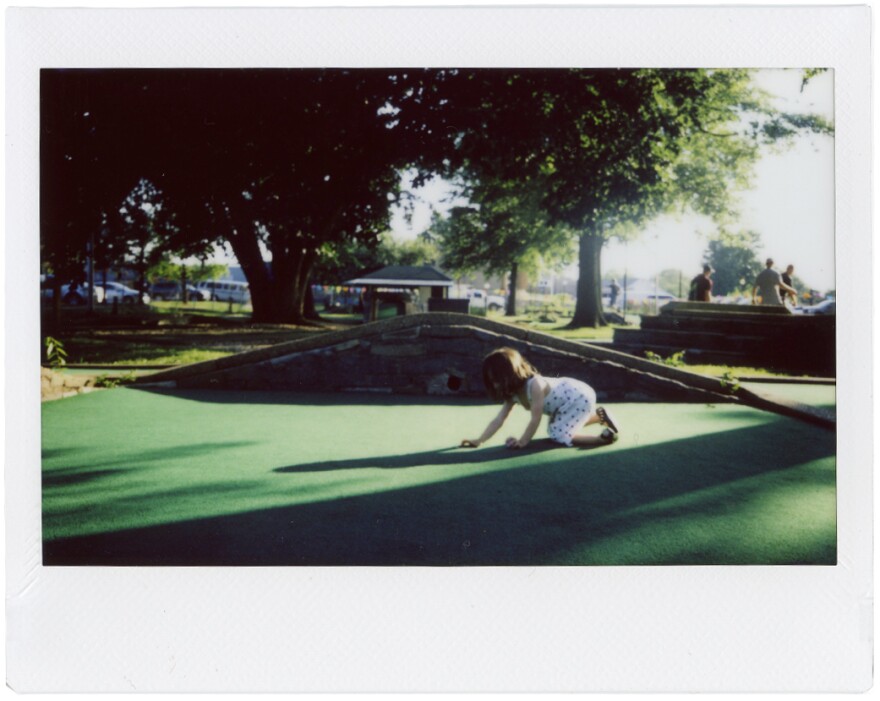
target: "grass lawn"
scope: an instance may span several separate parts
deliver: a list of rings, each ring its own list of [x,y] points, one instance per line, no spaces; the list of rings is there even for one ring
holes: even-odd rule
[[[556,448],[541,439],[526,451],[507,451],[502,440],[521,431],[528,417],[520,410],[488,446],[476,450],[456,448],[459,439],[477,434],[497,409],[478,402],[369,395],[309,395],[253,392],[165,391],[119,388],[46,403],[42,405],[44,562],[48,565],[493,565],[834,564],[836,560],[835,434],[791,419],[743,407],[671,404],[624,404],[613,407],[623,430],[619,443],[591,450]]]

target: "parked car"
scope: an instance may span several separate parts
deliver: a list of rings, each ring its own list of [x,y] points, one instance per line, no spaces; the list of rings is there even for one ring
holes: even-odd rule
[[[140,301],[145,304],[149,303],[150,299],[149,295],[145,293],[141,293],[127,286],[117,282],[107,282],[105,285],[105,300],[110,303],[117,302],[128,304],[132,304]]]
[[[193,285],[187,285],[188,299],[191,301],[210,301],[210,293],[204,290],[202,290]]]
[[[468,292],[468,297],[470,300],[470,306],[474,306],[478,308],[487,308],[492,311],[498,311],[504,308],[506,302],[504,298],[498,295],[488,295],[483,290],[477,289],[473,289]]]
[[[792,311],[796,313],[801,313],[805,315],[836,315],[836,300],[829,299],[812,306],[806,307],[799,307]]]
[[[210,299],[214,301],[231,302],[242,304],[249,303],[250,299],[249,287],[247,283],[227,280],[214,280],[200,282],[195,286],[198,290],[203,291],[210,295]]]
[[[178,300],[182,299],[182,287],[180,283],[176,282],[157,282],[150,286],[150,297],[154,300]],[[187,289],[186,287],[189,301],[203,301],[207,300],[211,297],[208,292],[197,288],[193,285],[187,285]]]
[[[181,285],[176,282],[156,282],[150,286],[149,291],[151,298],[156,301],[178,299],[180,296]]]
[[[62,303],[75,306],[86,305],[88,298],[88,291],[89,287],[87,283],[69,283],[61,286],[60,291]],[[52,276],[41,276],[41,298],[51,300],[54,293],[53,289],[54,283]],[[94,302],[100,303],[104,300],[105,292],[103,288],[99,286],[95,286],[93,293]]]

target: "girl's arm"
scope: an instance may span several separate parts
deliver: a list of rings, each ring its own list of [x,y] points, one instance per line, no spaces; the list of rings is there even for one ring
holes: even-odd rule
[[[503,424],[514,406],[514,401],[511,399],[505,402],[497,416],[490,422],[479,439],[474,440],[466,439],[461,442],[461,447],[477,447],[493,436]]]
[[[536,432],[540,424],[543,417],[544,395],[544,387],[537,377],[534,379],[530,400],[531,406],[531,418],[522,436],[518,439],[510,438],[506,443],[507,447],[512,448],[525,448],[528,444]]]

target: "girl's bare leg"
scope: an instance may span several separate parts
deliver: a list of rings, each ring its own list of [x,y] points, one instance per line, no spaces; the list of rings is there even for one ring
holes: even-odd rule
[[[610,444],[599,436],[589,435],[575,435],[572,439],[572,445],[579,447],[592,447],[608,445]]]
[[[588,418],[584,424],[584,427],[597,423],[601,423],[601,419],[595,410],[593,411]]]
[[[572,439],[572,445],[580,447],[593,447],[597,446],[608,445],[614,442],[613,440],[607,440],[600,435],[596,436],[577,434]],[[601,424],[602,420],[598,413],[594,410],[590,415],[584,424],[582,428],[595,424]],[[610,433],[610,429],[605,430]]]

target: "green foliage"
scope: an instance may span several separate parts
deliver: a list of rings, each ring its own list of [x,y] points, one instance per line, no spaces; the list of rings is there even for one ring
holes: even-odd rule
[[[736,218],[734,191],[748,185],[761,145],[782,143],[800,132],[829,133],[831,127],[815,117],[780,113],[772,108],[770,97],[754,87],[750,69],[661,69],[611,70],[573,70],[561,71],[440,71],[433,91],[418,94],[432,96],[439,112],[443,101],[466,110],[456,129],[444,124],[457,153],[449,162],[477,193],[474,210],[462,215],[460,236],[449,247],[462,250],[462,259],[452,258],[457,266],[488,258],[509,259],[523,239],[518,232],[507,238],[504,227],[494,226],[487,205],[502,206],[505,182],[516,196],[529,202],[548,226],[563,225],[581,241],[581,277],[575,321],[594,326],[601,318],[599,286],[601,243],[612,237],[629,238],[655,216],[677,209],[706,214],[724,226]],[[492,240],[481,247],[473,242],[481,238]]]
[[[719,381],[722,388],[726,393],[733,395],[737,393],[740,388],[740,384],[739,380],[733,372],[729,370],[723,371],[723,373]]]
[[[114,388],[125,385],[130,384],[136,380],[136,374],[134,371],[130,371],[121,376],[111,376],[104,374],[97,377],[94,382],[94,386],[100,388]]]
[[[169,239],[176,233],[175,216],[166,205],[164,194],[149,180],[141,178],[136,185],[128,194],[118,209],[118,217],[109,219],[112,227],[115,220],[117,230],[124,240],[124,262],[146,277],[147,269],[161,263],[170,248]]]
[[[53,367],[58,367],[66,365],[67,353],[62,342],[48,335],[44,341],[46,359],[49,365]]]
[[[170,256],[164,254],[161,260],[147,268],[146,279],[151,283],[167,280],[177,282],[181,281],[185,269],[188,284],[194,284],[203,281],[220,279],[228,274],[228,266],[221,264],[208,264],[204,262],[199,265],[188,265],[172,262]]]
[[[200,266],[187,266],[187,278],[194,284],[204,281],[215,280],[226,277],[229,273],[228,266],[221,264],[208,264],[203,262]]]
[[[400,170],[417,168],[416,187],[438,174],[461,177],[478,221],[461,221],[463,237],[448,248],[463,248],[454,266],[473,267],[478,260],[505,272],[513,261],[527,267],[539,255],[549,258],[559,233],[568,256],[575,238],[599,240],[588,252],[581,275],[594,308],[580,322],[598,314],[601,241],[633,235],[647,220],[675,208],[691,209],[727,224],[736,216],[731,187],[747,184],[760,145],[784,143],[800,133],[829,134],[832,126],[815,116],[778,113],[752,83],[747,69],[350,70],[89,70],[45,70],[41,76],[41,197],[48,203],[40,233],[44,262],[58,275],[82,273],[86,244],[98,229],[103,262],[128,258],[142,273],[170,252],[184,259],[221,240],[228,244],[249,277],[257,320],[300,321],[310,274],[328,249],[362,245],[374,251],[389,219],[388,204],[402,201]],[[480,248],[463,239],[468,230],[489,242]],[[266,248],[272,253],[272,273],[261,259]],[[808,69],[805,82],[820,70]]]
[[[572,257],[573,232],[563,225],[552,225],[539,205],[539,189],[524,189],[520,183],[489,181],[485,179],[468,188],[467,193],[472,205],[452,208],[448,217],[434,216],[428,235],[439,244],[446,267],[457,274],[466,274],[478,271],[491,275],[506,274],[515,264],[522,273],[535,273],[542,263],[546,266],[553,267],[566,264]]]
[[[393,258],[388,242],[391,234],[383,235],[373,242],[351,241],[334,245],[324,245],[319,248],[312,273],[312,281],[317,284],[336,285],[357,277],[362,274],[392,264]]]
[[[415,239],[403,241],[398,241],[390,237],[383,237],[382,244],[386,251],[387,256],[391,264],[406,266],[415,266],[430,265],[437,266],[441,264],[442,256],[439,246],[430,236],[421,235]]]
[[[171,262],[167,256],[163,256],[161,260],[147,268],[146,277],[148,282],[153,283],[163,280],[171,280],[176,281],[180,280],[181,274],[181,266]]]
[[[659,354],[649,350],[644,351],[645,359],[673,367],[682,367],[686,365],[685,360],[685,355],[686,351],[683,350],[672,354],[665,358]]]
[[[695,273],[687,274],[680,270],[670,269],[665,269],[658,274],[658,283],[660,288],[676,296],[687,297],[689,282]]]
[[[713,295],[725,295],[750,290],[757,275],[763,267],[756,252],[761,244],[760,234],[752,231],[730,232],[722,229],[709,243],[703,260],[715,269],[713,276]]]

